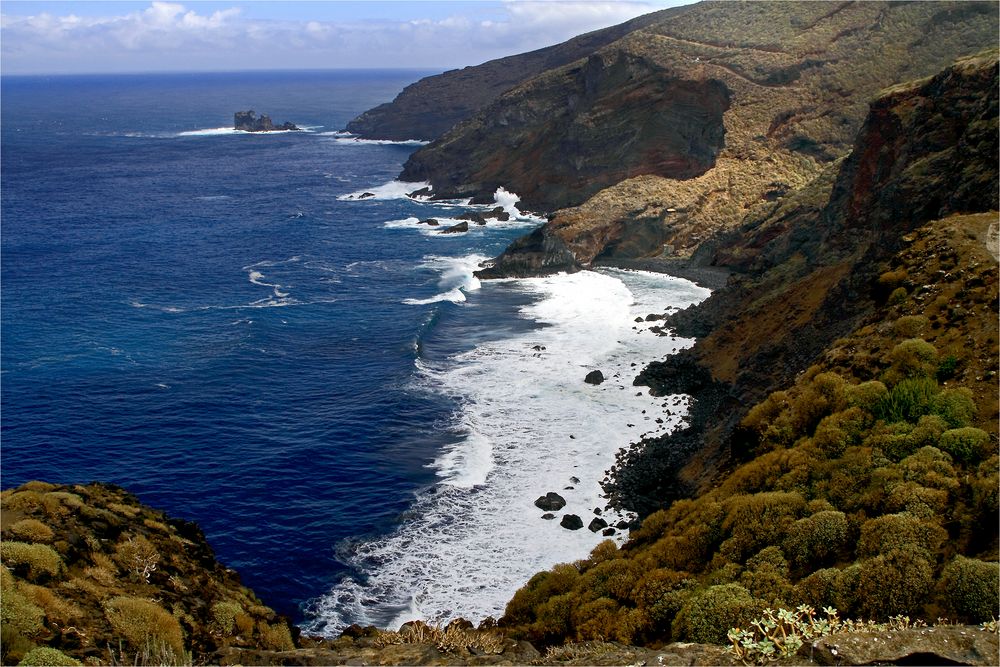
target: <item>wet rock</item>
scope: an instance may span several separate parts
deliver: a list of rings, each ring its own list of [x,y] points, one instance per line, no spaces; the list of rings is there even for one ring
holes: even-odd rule
[[[570,482],[574,484],[576,484],[580,482],[580,480],[579,478],[575,476],[571,476],[570,478]]]
[[[595,385],[599,385],[604,382],[605,378],[604,374],[599,370],[594,370],[587,374],[584,381],[587,383]]]
[[[462,220],[473,222],[481,225],[486,223],[485,217],[481,213],[474,211],[470,211],[456,216],[457,219]]]
[[[589,523],[588,528],[591,532],[595,532],[595,533],[600,531],[608,526],[607,522],[603,519],[599,517],[596,517]]]
[[[419,221],[418,224],[425,224],[431,226],[437,226],[440,224],[438,220],[433,218],[429,218],[424,220]]]
[[[499,221],[510,221],[511,216],[503,207],[497,206],[489,212],[484,215],[485,218],[491,219],[495,219]]]
[[[374,193],[368,192],[364,192],[362,193],[355,198],[359,200],[364,199],[374,198],[375,197]]]
[[[607,537],[615,535],[617,532],[615,528],[609,527],[607,528],[606,528],[602,531],[602,535]]]
[[[580,530],[583,526],[582,520],[578,515],[572,514],[567,514],[562,517],[560,524],[563,528],[570,530]]]
[[[551,513],[547,512],[541,516],[542,519],[547,520],[551,520],[555,518],[555,515]]]
[[[419,189],[413,192],[407,193],[407,197],[413,199],[431,196],[432,192],[431,188],[427,187]]]
[[[469,227],[468,222],[463,221],[463,222],[457,224],[449,227],[440,231],[439,234],[444,234],[463,233],[468,231]]]
[[[567,504],[564,498],[558,494],[550,491],[543,496],[540,496],[534,503],[537,508],[547,511],[559,511]]]

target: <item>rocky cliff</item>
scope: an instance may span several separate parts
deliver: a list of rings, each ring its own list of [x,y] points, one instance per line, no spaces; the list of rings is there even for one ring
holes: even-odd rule
[[[438,197],[489,196],[499,184],[520,194],[524,203],[537,210],[555,211],[547,239],[560,237],[576,259],[563,265],[574,270],[604,256],[689,256],[704,240],[720,229],[735,227],[754,207],[765,206],[817,177],[826,165],[848,152],[867,111],[867,104],[886,85],[934,74],[956,58],[994,45],[998,8],[988,3],[774,3],[704,3],[641,28],[582,59],[525,81],[411,156],[400,178],[431,181]],[[525,243],[512,275],[525,271]],[[496,262],[492,275],[503,275],[507,257]]]
[[[454,125],[468,118],[508,90],[541,73],[586,57],[635,30],[645,27],[665,17],[687,11],[687,6],[648,14],[619,25],[578,36],[563,43],[527,53],[493,60],[477,66],[467,67],[424,78],[407,87],[390,103],[386,103],[365,112],[348,123],[345,129],[363,138],[400,140],[413,139],[433,140],[441,136]]]
[[[896,86],[874,102],[849,156],[813,182],[752,216],[738,229],[707,244],[697,260],[734,271],[729,284],[698,307],[668,320],[680,333],[701,338],[693,349],[675,359],[649,365],[635,382],[668,391],[685,391],[688,384],[703,392],[702,420],[696,415],[694,429],[630,454],[620,471],[641,486],[651,480],[660,491],[637,491],[642,506],[658,495],[705,487],[729,453],[732,429],[748,408],[805,370],[823,350],[873,316],[889,296],[888,283],[880,279],[892,257],[908,244],[908,233],[931,220],[957,213],[993,211],[998,208],[997,106],[998,100],[997,55],[995,51],[964,59],[931,78]],[[967,320],[981,349],[971,382],[989,414],[989,398],[996,394],[995,382],[985,382],[996,337],[988,336],[989,319]],[[656,459],[665,451],[698,451],[683,473],[665,478],[625,472],[642,458]],[[976,259],[977,281],[992,285],[995,268]],[[942,269],[949,284],[966,279]],[[939,328],[949,321],[945,307]],[[963,292],[958,286],[944,292]]]

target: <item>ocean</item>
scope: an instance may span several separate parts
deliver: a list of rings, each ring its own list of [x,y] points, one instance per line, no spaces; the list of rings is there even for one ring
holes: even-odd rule
[[[408,70],[26,77],[3,77],[0,133],[0,480],[5,489],[33,479],[68,484],[102,481],[124,486],[148,504],[200,524],[219,557],[270,605],[311,632],[332,635],[353,622],[391,627],[411,618],[478,620],[502,614],[505,601],[538,570],[583,557],[605,537],[598,532],[560,528],[559,515],[577,513],[586,525],[598,513],[612,525],[625,518],[605,512],[599,484],[618,450],[643,435],[672,429],[684,415],[685,396],[654,398],[631,383],[642,364],[692,344],[690,340],[653,334],[644,316],[699,302],[709,290],[666,275],[610,269],[544,278],[479,282],[471,271],[543,220],[516,208],[516,194],[498,190],[496,203],[514,215],[459,234],[439,234],[463,212],[491,207],[414,200],[404,195],[423,186],[393,181],[418,142],[365,142],[339,132],[349,120],[427,73]],[[304,128],[301,132],[253,134],[232,131],[233,112],[250,108]],[[548,521],[532,501],[550,490],[564,495],[567,506]],[[597,387],[582,380],[596,368],[609,379]],[[418,223],[431,216],[442,222],[437,228]]]

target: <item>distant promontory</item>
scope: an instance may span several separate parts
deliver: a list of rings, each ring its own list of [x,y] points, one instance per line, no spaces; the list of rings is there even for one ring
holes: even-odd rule
[[[234,129],[250,132],[264,132],[277,131],[300,130],[294,123],[286,122],[281,125],[275,125],[268,115],[263,115],[257,116],[253,110],[235,112],[234,117]]]

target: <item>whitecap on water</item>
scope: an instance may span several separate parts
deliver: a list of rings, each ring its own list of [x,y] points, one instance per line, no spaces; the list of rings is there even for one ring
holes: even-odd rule
[[[421,190],[431,188],[430,182],[406,182],[393,180],[386,183],[339,196],[339,200],[349,201],[358,200],[387,200],[409,198],[408,195]],[[419,198],[414,200],[419,202]]]
[[[457,407],[450,430],[454,440],[432,463],[439,480],[435,493],[419,494],[407,519],[390,535],[353,544],[341,557],[364,577],[363,582],[347,579],[310,605],[307,630],[330,635],[355,622],[393,628],[410,619],[445,620],[460,616],[475,622],[502,614],[506,602],[535,572],[584,557],[605,537],[586,529],[571,531],[542,518],[532,501],[551,490],[562,494],[568,505],[558,514],[577,514],[586,525],[605,504],[600,482],[618,450],[643,435],[667,432],[679,423],[682,415],[662,413],[663,400],[634,390],[631,383],[637,369],[630,364],[664,357],[694,342],[688,339],[656,336],[634,318],[701,301],[709,292],[687,281],[656,274],[619,271],[589,272],[486,284],[479,298],[490,298],[486,290],[527,292],[534,300],[520,309],[520,316],[544,326],[503,339],[492,340],[438,362],[417,359],[416,384]],[[439,267],[443,289],[447,272],[471,274],[472,257],[462,266],[453,259],[427,258]],[[609,378],[599,387],[583,383],[584,375],[598,368]],[[617,520],[611,511],[601,514],[610,524]]]

